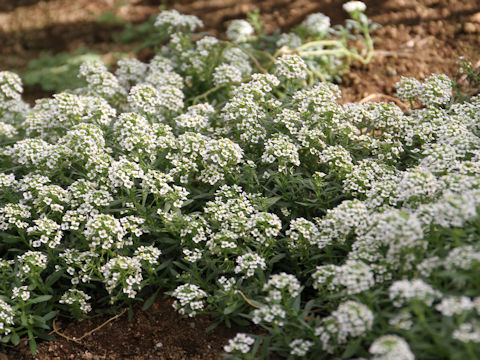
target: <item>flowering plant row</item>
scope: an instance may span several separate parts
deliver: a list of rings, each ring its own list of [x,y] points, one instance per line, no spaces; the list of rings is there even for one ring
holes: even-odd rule
[[[474,359],[480,347],[480,284],[476,275],[480,262],[478,206],[480,202],[480,96],[460,103],[452,99],[452,83],[445,75],[433,75],[423,82],[405,77],[397,86],[400,98],[424,105],[408,113],[391,103],[339,104],[339,87],[315,77],[312,57],[337,56],[326,47],[330,30],[323,15],[311,15],[297,31],[305,39],[315,37],[318,54],[302,53],[302,37],[296,34],[279,35],[276,45],[287,46],[280,52],[269,52],[271,65],[254,56],[256,47],[273,41],[267,37],[255,39],[247,22],[234,22],[227,33],[231,43],[204,36],[196,41],[191,33],[201,23],[197,18],[167,11],[160,14],[155,24],[171,34],[169,43],[147,64],[131,59],[121,61],[115,75],[98,61],[84,63],[79,72],[89,85],[39,101],[31,108],[21,100],[22,85],[16,74],[0,72],[0,341],[16,344],[26,334],[35,352],[35,337],[49,339],[46,329],[60,310],[79,318],[110,304],[124,305],[158,289],[168,289],[177,310],[188,317],[207,312],[226,324],[257,324],[265,329],[264,336],[240,333],[225,346],[226,358],[268,358],[273,352],[288,358],[326,358],[415,359]],[[345,4],[360,30],[367,23],[361,1]],[[342,59],[348,58],[345,45]]]

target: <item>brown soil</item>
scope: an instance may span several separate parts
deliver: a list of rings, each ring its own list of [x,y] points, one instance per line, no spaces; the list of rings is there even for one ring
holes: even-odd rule
[[[39,56],[42,51],[72,51],[81,47],[88,47],[99,52],[128,51],[129,47],[124,45],[120,47],[112,41],[112,34],[121,30],[121,25],[97,21],[98,15],[107,12],[115,13],[119,17],[135,22],[145,21],[151,14],[157,13],[159,5],[175,8],[182,12],[197,15],[204,21],[208,30],[215,34],[221,34],[229,20],[245,16],[248,11],[259,9],[265,29],[270,32],[279,27],[286,29],[299,23],[311,12],[322,12],[330,16],[333,24],[344,23],[346,15],[341,6],[345,0],[187,0],[35,0],[0,0],[0,69],[22,69],[31,59]],[[342,86],[344,101],[356,101],[375,93],[394,95],[394,86],[401,76],[413,76],[423,79],[433,73],[444,73],[452,77],[456,75],[458,58],[461,54],[480,66],[480,1],[474,0],[367,0],[367,16],[383,26],[374,33],[376,52],[371,64],[364,66],[355,63],[349,73],[345,74]]]
[[[87,47],[103,53],[121,50],[128,51],[128,47],[120,47],[112,41],[112,34],[122,29],[118,24],[100,23],[96,20],[99,14],[109,11],[130,21],[140,22],[157,12],[160,4],[200,17],[212,33],[221,34],[229,20],[242,17],[249,11],[259,8],[266,31],[271,31],[279,27],[286,29],[299,23],[311,12],[322,12],[331,17],[333,23],[343,23],[346,16],[341,7],[344,0],[168,0],[126,0],[124,6],[116,7],[121,0],[0,0],[0,69],[23,69],[29,60],[39,57],[42,51],[72,51],[80,47]],[[341,85],[344,101],[357,101],[366,97],[375,98],[375,94],[394,95],[394,86],[401,76],[412,76],[422,79],[433,73],[444,73],[450,76],[456,76],[458,56],[464,55],[480,67],[480,2],[476,0],[366,0],[368,17],[383,26],[374,33],[376,52],[371,63],[365,66],[354,64]],[[170,301],[159,299],[147,313],[136,307],[131,322],[125,314],[78,342],[57,336],[56,343],[39,343],[37,360],[88,359],[216,359],[221,355],[222,348],[238,329],[218,328],[212,332],[205,332],[211,321],[207,316],[184,320],[173,311]],[[107,321],[107,316],[59,326],[60,331],[70,337],[79,337]],[[25,344],[7,356],[0,351],[0,359],[32,359]],[[41,93],[32,96],[45,95]]]
[[[206,331],[213,321],[207,316],[198,316],[194,318],[183,318],[174,311],[171,299],[162,299],[161,294],[154,304],[147,311],[142,311],[140,304],[134,307],[132,321],[128,320],[128,311],[124,310],[119,317],[105,316],[97,317],[76,323],[65,319],[61,322],[56,321],[55,328],[58,332],[51,332],[56,338],[56,342],[47,342],[39,343],[36,356],[31,356],[27,340],[23,341],[16,349],[9,349],[7,360],[62,360],[67,359],[86,360],[198,360],[217,359],[223,351],[223,347],[241,329],[220,326],[211,331]],[[0,359],[3,360],[2,355],[0,350]],[[247,333],[253,329],[246,329]]]

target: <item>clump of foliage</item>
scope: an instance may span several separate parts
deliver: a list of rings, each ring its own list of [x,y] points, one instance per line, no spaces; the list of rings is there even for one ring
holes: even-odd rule
[[[85,86],[84,80],[78,77],[79,68],[82,63],[89,60],[100,60],[100,55],[94,53],[90,53],[85,50],[81,49],[73,53],[61,53],[54,55],[44,55],[38,59],[32,60],[28,63],[21,75],[24,86],[39,86],[42,90],[49,91],[63,91],[69,89],[73,89]]]
[[[286,358],[349,359],[354,356],[373,359],[475,359],[480,351],[480,287],[477,274],[480,264],[479,228],[480,178],[479,96],[457,103],[452,96],[452,82],[445,75],[432,75],[423,82],[405,77],[398,85],[398,94],[403,100],[420,101],[425,105],[406,114],[393,103],[339,104],[340,91],[336,85],[318,80],[309,64],[311,53],[303,54],[298,43],[274,54],[268,67],[254,56],[259,41],[247,22],[232,22],[227,43],[211,37],[196,38],[190,33],[202,24],[197,18],[168,11],[160,14],[155,23],[169,33],[170,40],[148,64],[132,59],[123,59],[114,75],[99,61],[84,62],[79,71],[87,86],[38,101],[32,109],[21,100],[21,79],[9,72],[0,74],[0,341],[16,344],[27,335],[34,353],[36,336],[47,339],[50,322],[61,311],[80,317],[108,306],[130,304],[154,289],[166,289],[175,300],[174,307],[187,317],[206,312],[225,324],[257,324],[265,329],[264,335],[238,334],[225,347],[227,359],[269,358],[274,353]],[[301,26],[315,36],[325,29],[325,17],[317,14]],[[344,7],[360,20],[364,3],[350,2]]]

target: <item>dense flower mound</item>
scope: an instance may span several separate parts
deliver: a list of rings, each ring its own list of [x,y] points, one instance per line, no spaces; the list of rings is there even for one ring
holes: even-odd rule
[[[404,78],[398,85],[399,97],[424,104],[408,114],[392,103],[339,104],[340,92],[337,86],[311,77],[310,55],[279,53],[268,72],[263,74],[249,55],[254,49],[254,30],[248,23],[234,22],[227,35],[233,41],[226,43],[210,37],[193,40],[189,32],[202,25],[198,19],[167,11],[155,23],[170,31],[171,39],[147,65],[136,60],[122,60],[114,75],[100,62],[84,63],[80,72],[88,86],[40,100],[31,108],[21,100],[22,85],[17,75],[0,71],[0,341],[18,343],[21,336],[29,336],[34,350],[34,335],[49,338],[44,331],[60,310],[80,317],[112,304],[125,305],[161,288],[170,292],[176,309],[186,317],[205,312],[228,324],[259,324],[267,335],[239,334],[226,345],[227,358],[265,358],[274,352],[287,358],[452,359],[474,359],[480,351],[480,285],[477,274],[480,267],[480,96],[459,103],[452,94],[452,83],[445,75],[433,75],[423,82]],[[282,46],[300,47],[306,30],[319,37],[329,32],[329,18],[318,15],[309,17],[297,34],[281,34],[276,41]],[[351,2],[345,9],[362,20],[363,3]]]

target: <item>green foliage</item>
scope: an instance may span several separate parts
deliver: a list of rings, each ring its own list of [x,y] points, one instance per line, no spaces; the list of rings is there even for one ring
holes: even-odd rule
[[[393,103],[339,104],[340,88],[323,80],[322,59],[367,61],[369,56],[325,37],[331,32],[324,15],[310,18],[297,30],[305,34],[260,36],[247,21],[232,22],[227,33],[230,41],[193,35],[201,20],[169,10],[159,15],[153,25],[169,38],[148,65],[132,58],[122,58],[114,74],[100,61],[86,61],[78,69],[85,86],[38,102],[32,109],[21,100],[22,85],[18,75],[0,72],[0,341],[14,343],[27,336],[35,353],[35,337],[45,338],[53,316],[66,312],[77,318],[127,305],[161,289],[173,297],[175,309],[185,317],[207,312],[219,323],[261,326],[263,335],[238,334],[225,348],[228,359],[282,358],[345,359],[357,356],[373,359],[477,359],[480,333],[479,231],[480,179],[479,96],[459,102],[453,95],[453,83],[446,75],[432,75],[423,82],[404,77],[398,84],[398,97],[423,106],[406,113]],[[349,2],[353,21],[368,34],[368,21],[361,14],[361,2]],[[154,301],[156,293],[143,304],[146,309]]]
[[[43,55],[40,59],[31,60],[22,74],[21,74],[23,82],[26,86],[40,86],[43,90],[60,92],[69,89],[73,89],[84,86],[85,82],[78,78],[79,65],[85,61],[96,59],[100,59],[100,55],[94,53],[90,53],[85,50],[79,50],[73,53],[61,53],[54,55]]]

